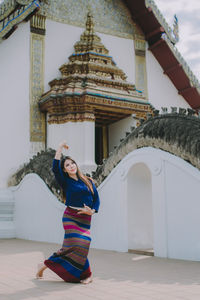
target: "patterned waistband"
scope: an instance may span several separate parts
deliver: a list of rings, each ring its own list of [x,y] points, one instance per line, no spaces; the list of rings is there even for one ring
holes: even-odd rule
[[[77,208],[73,208],[69,206],[65,209],[72,212],[76,212],[79,211],[79,208],[75,209]]]
[[[80,219],[85,220],[91,221],[91,215],[83,214],[78,214],[78,210],[79,212],[78,208],[77,210],[68,206],[65,210],[64,214],[68,214],[69,215],[74,216]]]

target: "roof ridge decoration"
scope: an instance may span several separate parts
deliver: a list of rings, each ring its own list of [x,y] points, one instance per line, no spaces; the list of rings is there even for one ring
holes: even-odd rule
[[[174,22],[173,29],[171,28],[164,17],[161,12],[158,8],[154,1],[155,0],[145,0],[145,4],[147,8],[151,8],[153,12],[158,21],[162,26],[170,41],[174,44],[175,44],[179,41],[178,28],[178,20],[175,14],[174,18]]]
[[[26,21],[34,14],[39,10],[40,6],[40,2],[41,0],[10,0],[5,0],[4,2],[0,4],[0,42],[5,39],[9,37],[17,27],[17,25],[25,20]]]
[[[154,1],[155,0],[145,0],[145,4],[147,8],[151,8],[154,14],[158,21],[164,29],[165,33],[162,34],[162,39],[164,39],[179,62],[182,66],[184,71],[188,77],[192,86],[196,87],[199,93],[200,93],[200,83],[198,79],[191,69],[190,67],[181,54],[175,45],[178,41],[180,37],[177,37],[178,31],[178,20],[175,14],[174,19],[174,29],[173,29],[169,26],[161,12],[158,8]]]
[[[178,19],[175,13],[174,17],[173,30],[173,32],[174,36],[178,43],[179,39],[179,30]]]

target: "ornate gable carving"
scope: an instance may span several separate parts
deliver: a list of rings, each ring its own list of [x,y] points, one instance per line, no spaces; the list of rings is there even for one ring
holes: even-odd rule
[[[43,2],[41,9],[41,14],[46,16],[48,18],[60,22],[77,26],[84,27],[85,25],[85,17],[89,9],[90,9],[95,19],[95,27],[96,31],[113,35],[125,38],[133,39],[135,28],[134,22],[132,20],[131,15],[128,9],[122,0],[66,0],[48,0],[48,3],[44,4]]]

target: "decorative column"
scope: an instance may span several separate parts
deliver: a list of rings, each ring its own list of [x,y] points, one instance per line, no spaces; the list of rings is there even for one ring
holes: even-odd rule
[[[145,39],[141,36],[136,34],[135,37],[134,43],[135,49],[135,83],[137,90],[142,91],[146,99],[148,97],[147,88],[147,81],[146,62],[146,55],[145,57],[146,51],[146,43]]]
[[[32,156],[38,152],[45,149],[46,139],[46,127],[45,114],[39,110],[38,102],[41,96],[44,92],[44,60],[45,38],[45,17],[40,15],[36,15],[32,17],[30,24],[31,36],[30,55],[31,59],[30,68],[30,156]]]

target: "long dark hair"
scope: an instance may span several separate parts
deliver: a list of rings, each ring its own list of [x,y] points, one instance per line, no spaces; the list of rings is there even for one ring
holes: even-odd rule
[[[74,159],[69,156],[65,156],[61,161],[61,166],[63,173],[67,176],[69,176],[65,170],[64,172],[64,164],[66,160],[71,160],[74,164],[75,162],[75,164],[77,168],[77,174],[76,172],[77,177],[83,181],[91,192],[92,192],[93,195],[94,193],[94,192],[92,184],[92,179],[91,179],[83,174],[77,164]]]

